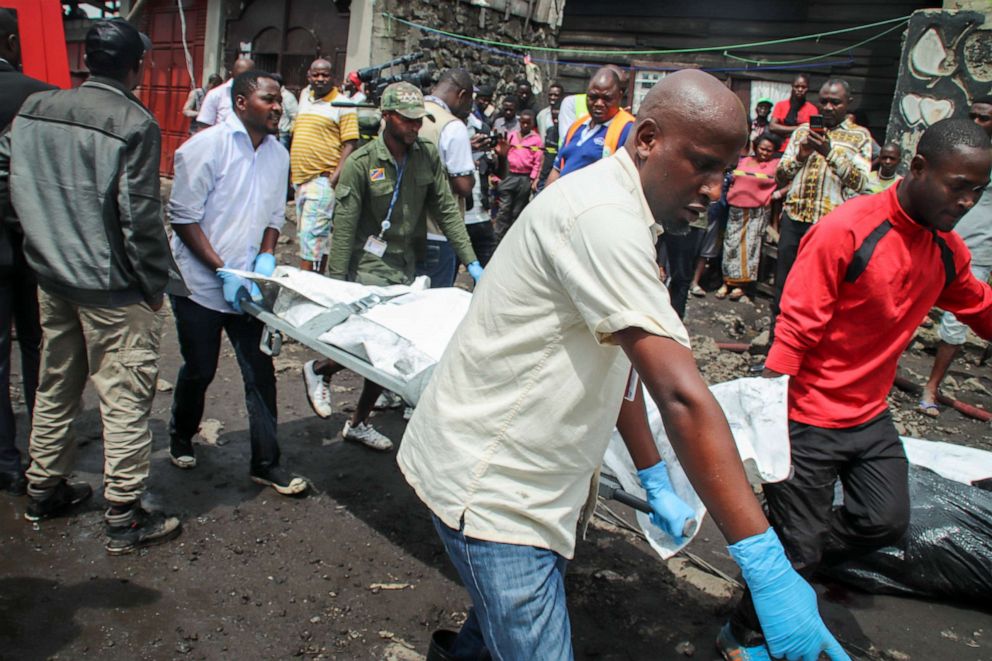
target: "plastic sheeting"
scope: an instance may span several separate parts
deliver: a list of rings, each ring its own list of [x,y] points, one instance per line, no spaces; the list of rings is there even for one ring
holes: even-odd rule
[[[903,594],[980,602],[987,607],[992,590],[992,492],[948,479],[924,467],[910,465],[909,484],[911,506],[909,530],[898,543],[875,551],[856,560],[826,570],[827,574],[865,591],[882,593]],[[933,442],[933,446],[948,445]]]
[[[300,327],[336,306],[353,304],[373,294],[385,299],[382,303],[351,315],[345,321],[325,330],[316,338],[365,360],[375,369],[419,387],[418,392],[423,390],[432,371],[448,342],[467,311],[472,294],[457,288],[427,289],[427,278],[419,278],[410,286],[373,287],[329,278],[291,267],[279,266],[270,278],[247,272],[233,271],[260,284],[274,314],[296,327]]]
[[[723,409],[729,423],[749,480],[754,484],[782,481],[790,474],[790,451],[787,414],[787,377],[772,379],[756,377],[739,379],[711,386],[711,391]],[[669,442],[657,407],[645,390],[645,399],[649,422],[662,458],[666,461],[674,490],[696,513],[696,519],[701,524],[706,511],[684,472]],[[614,431],[603,462],[604,468],[615,476],[626,491],[643,499],[645,493],[639,482],[634,465],[618,432]],[[688,544],[691,539],[680,545],[650,523],[648,515],[637,512],[637,521],[653,549],[664,559],[671,557]]]

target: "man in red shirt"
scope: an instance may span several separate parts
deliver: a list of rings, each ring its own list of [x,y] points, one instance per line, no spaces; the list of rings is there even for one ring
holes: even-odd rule
[[[806,100],[810,82],[808,74],[799,73],[794,79],[790,98],[776,103],[772,111],[769,130],[782,139],[780,150],[784,152],[794,131],[801,125],[809,122],[809,118],[818,112],[815,105]]]
[[[992,157],[986,132],[968,119],[946,119],[925,130],[906,178],[879,194],[855,198],[822,218],[805,236],[783,294],[774,342],[766,362],[765,376],[789,375],[789,420],[793,476],[785,482],[765,486],[770,518],[794,565],[807,577],[821,564],[833,564],[897,541],[904,534],[909,518],[907,460],[885,400],[894,379],[899,358],[915,334],[916,328],[934,305],[950,311],[986,340],[992,338],[992,288],[972,277],[969,250],[953,229],[958,220],[976,203],[988,183]],[[732,618],[732,632],[746,647],[755,644],[759,627],[747,593]],[[835,481],[841,479],[845,504],[833,509]]]

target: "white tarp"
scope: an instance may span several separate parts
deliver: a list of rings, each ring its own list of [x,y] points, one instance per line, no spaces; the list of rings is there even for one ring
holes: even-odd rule
[[[352,304],[374,294],[387,300],[365,311],[353,315],[316,338],[366,360],[376,370],[408,382],[420,381],[420,391],[425,387],[431,371],[467,310],[472,294],[457,288],[427,289],[427,278],[419,278],[410,286],[373,287],[325,277],[316,273],[303,271],[292,267],[279,266],[270,278],[247,272],[232,271],[241,276],[252,279],[274,296],[273,313],[297,328],[337,305]],[[274,284],[279,288],[274,292],[268,289]]]
[[[787,377],[768,379],[758,377],[738,379],[712,386],[711,390],[723,409],[728,420],[748,477],[752,484],[782,481],[789,477],[791,469],[787,414]],[[933,470],[945,478],[967,484],[992,476],[992,452],[948,443],[902,437],[909,462]],[[696,511],[697,521],[701,523],[706,511],[683,471],[668,440],[657,408],[645,390],[649,422],[661,455],[668,465],[673,487],[678,495]],[[605,470],[615,475],[625,490],[643,499],[645,493],[638,480],[636,470],[618,433],[614,430],[603,464]],[[687,544],[677,545],[660,530],[651,524],[647,515],[636,511],[637,521],[653,549],[664,559],[671,557]]]
[[[786,401],[788,377],[772,379],[754,377],[739,379],[711,386],[711,391],[723,409],[729,423],[749,479],[753,484],[782,481],[790,475],[790,452]],[[697,522],[702,523],[706,510],[686,476],[669,442],[657,406],[645,390],[645,398],[649,424],[663,460],[667,463],[674,491],[696,512]],[[603,464],[605,470],[616,477],[626,491],[643,499],[645,493],[639,482],[634,465],[618,432],[614,430]],[[652,547],[664,559],[671,557],[687,544],[676,545],[671,538],[650,523],[649,516],[637,511],[637,521]]]

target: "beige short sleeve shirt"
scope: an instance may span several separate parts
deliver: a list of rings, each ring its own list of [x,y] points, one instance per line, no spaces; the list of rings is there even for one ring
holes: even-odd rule
[[[399,466],[416,493],[445,524],[477,539],[547,548],[569,558],[573,556],[578,519],[618,415],[630,363],[612,340],[612,333],[634,326],[689,346],[686,330],[673,310],[655,261],[656,225],[645,200],[636,168],[625,149],[561,179],[529,204],[501,244],[474,293],[468,313],[447,348],[407,428],[398,456]]]

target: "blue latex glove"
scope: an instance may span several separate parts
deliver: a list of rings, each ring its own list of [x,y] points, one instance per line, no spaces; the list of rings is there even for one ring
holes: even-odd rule
[[[638,471],[638,476],[642,485],[646,491],[648,501],[653,511],[650,517],[652,524],[659,528],[671,537],[676,544],[682,544],[684,540],[683,533],[686,522],[694,517],[695,513],[680,497],[675,494],[671,484],[666,465],[663,460],[652,466]]]
[[[275,269],[276,265],[276,261],[275,256],[271,253],[265,252],[261,252],[255,257],[253,271],[258,274],[265,276],[271,276]],[[257,284],[253,282],[250,289],[250,294],[253,301],[260,302],[264,299],[261,291]]]
[[[264,276],[271,276],[275,269],[276,265],[276,261],[275,257],[272,253],[264,252],[260,252],[256,257],[254,263],[254,272]]]
[[[796,661],[817,661],[821,652],[825,652],[832,661],[850,661],[850,657],[832,635],[820,618],[815,591],[809,585],[792,567],[774,530],[770,528],[763,533],[747,538],[730,546],[729,551],[742,570],[743,576],[750,590],[757,615],[762,627],[762,632],[772,657]]]
[[[483,274],[484,270],[480,263],[477,260],[467,265],[467,269],[469,273],[475,282],[478,283]]]
[[[251,298],[248,288],[249,285],[253,284],[232,273],[218,270],[217,275],[221,279],[223,286],[223,293],[225,301],[238,313],[243,312],[240,306],[240,301],[246,298]]]

